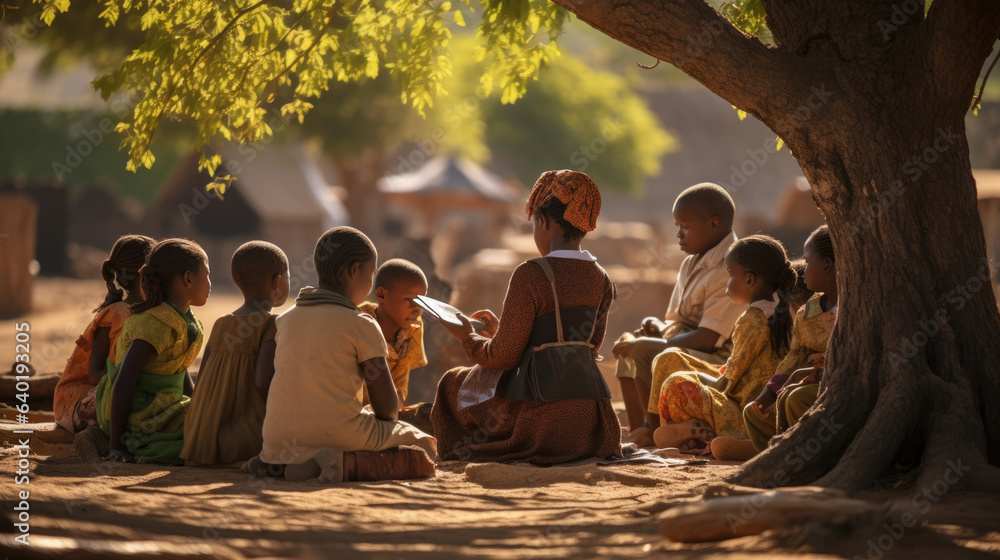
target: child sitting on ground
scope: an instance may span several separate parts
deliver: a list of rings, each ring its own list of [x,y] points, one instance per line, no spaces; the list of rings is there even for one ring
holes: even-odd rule
[[[268,395],[261,454],[244,464],[244,470],[260,476],[284,474],[287,480],[300,481],[315,478],[327,482],[416,478],[434,475],[434,466],[429,456],[436,456],[435,439],[398,419],[399,402],[386,359],[389,351],[377,320],[357,308],[371,290],[377,255],[374,245],[363,233],[351,227],[335,227],[322,234],[313,255],[320,286],[302,288],[293,306],[277,318],[275,372]],[[362,387],[367,387],[372,411],[363,408]]]
[[[192,397],[184,428],[184,443],[181,455],[187,466],[218,466],[238,468],[246,461],[260,453],[262,444],[262,428],[269,385],[274,372],[275,336],[275,317],[270,310],[285,303],[289,293],[289,270],[286,256],[278,246],[262,241],[251,241],[240,246],[232,256],[231,271],[233,280],[244,296],[244,304],[232,313],[218,319],[213,326],[197,380],[198,386]]]
[[[645,336],[637,338],[630,333],[624,334],[614,346],[613,355],[619,359],[617,372],[628,416],[629,434],[625,439],[642,447],[653,445],[652,432],[660,424],[657,406],[662,380],[655,384],[652,374],[652,364],[655,357],[669,348],[677,348],[709,364],[718,365],[724,364],[732,349],[731,337],[737,319],[747,307],[735,303],[726,296],[727,275],[724,259],[727,249],[738,240],[732,230],[735,208],[732,198],[723,188],[711,183],[702,183],[682,191],[674,203],[673,216],[677,226],[680,248],[689,255],[682,264],[663,323],[651,317],[642,323]]]
[[[101,427],[111,438],[108,461],[155,463],[169,465],[181,464],[184,419],[193,385],[187,370],[199,353],[203,338],[202,326],[191,311],[190,307],[205,305],[211,289],[207,254],[198,244],[186,239],[167,239],[155,245],[140,273],[144,301],[132,307],[133,315],[125,321],[116,347],[116,364],[109,364],[109,370],[97,388],[98,419]]]
[[[836,266],[832,243],[828,228],[824,225],[811,234],[804,246],[806,265],[804,276],[807,286],[816,292],[796,315],[790,350],[756,400],[744,408],[743,415],[753,450],[736,459],[748,458],[766,448],[771,437],[795,424],[815,400],[818,393],[818,382],[825,364],[826,349],[836,321],[837,299]]]
[[[727,253],[725,261],[729,277],[727,293],[734,302],[750,306],[737,321],[733,336],[734,352],[722,369],[673,349],[658,356],[654,364],[654,377],[661,368],[676,371],[665,380],[659,399],[659,412],[663,423],[654,434],[655,444],[661,447],[694,447],[708,444],[717,434],[739,439],[747,439],[742,419],[742,408],[757,395],[788,350],[792,321],[789,309],[790,293],[796,278],[781,243],[765,235],[753,235],[736,242]]]
[[[97,314],[77,341],[74,350],[54,391],[53,402],[55,420],[58,425],[77,435],[81,440],[80,450],[85,453],[97,448],[102,456],[107,454],[107,438],[97,426],[96,403],[96,386],[106,373],[109,359],[114,364],[116,343],[124,322],[131,314],[128,307],[143,300],[138,284],[138,272],[148,256],[155,242],[152,238],[140,235],[126,235],[117,240],[100,270],[107,287],[107,292],[103,303],[93,311]],[[95,461],[101,457],[91,454],[82,458],[86,461]]]
[[[376,302],[364,301],[357,308],[373,317],[379,325],[388,347],[387,363],[398,395],[400,408],[404,406],[408,393],[409,374],[411,370],[427,365],[423,342],[423,322],[420,316],[422,310],[413,299],[427,294],[427,280],[421,269],[414,264],[403,259],[391,259],[383,264],[376,272],[374,282]],[[364,402],[369,402],[366,393]]]

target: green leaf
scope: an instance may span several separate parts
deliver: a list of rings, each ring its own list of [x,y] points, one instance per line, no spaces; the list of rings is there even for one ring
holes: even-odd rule
[[[148,169],[152,167],[153,163],[155,162],[155,158],[153,154],[150,150],[146,150],[143,154],[141,158],[141,162],[144,167]]]
[[[465,27],[466,25],[464,17],[459,9],[454,12],[454,20],[457,25],[461,27]]]

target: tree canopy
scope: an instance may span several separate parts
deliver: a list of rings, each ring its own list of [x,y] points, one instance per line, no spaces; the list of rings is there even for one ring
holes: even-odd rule
[[[207,0],[172,2],[113,0],[101,3],[100,19],[109,26],[137,19],[146,40],[123,59],[118,67],[94,81],[105,98],[121,90],[139,97],[131,118],[118,126],[129,154],[129,169],[152,166],[155,158],[148,146],[164,118],[192,120],[197,126],[197,149],[217,140],[260,141],[272,134],[274,111],[301,120],[332,83],[376,78],[383,71],[400,85],[400,99],[422,114],[431,107],[452,67],[446,50],[454,27],[464,26],[466,16],[481,8],[477,57],[487,61],[481,81],[487,92],[498,86],[505,102],[521,96],[540,68],[559,53],[552,42],[569,14],[549,1],[491,2],[484,4],[400,0],[331,2],[300,0],[282,2]],[[36,0],[20,4],[19,25],[90,16],[68,0]],[[221,161],[218,155],[205,152],[200,165],[212,173]]]
[[[585,168],[605,184],[633,192],[641,190],[643,176],[658,172],[658,158],[674,144],[626,81],[609,73],[596,74],[581,61],[560,53],[554,42],[569,14],[550,2],[433,3],[429,2],[215,2],[70,4],[70,2],[23,1],[7,18],[6,30],[27,40],[42,35],[49,67],[65,57],[83,57],[105,72],[94,82],[104,96],[127,93],[136,107],[118,127],[131,170],[154,164],[152,140],[165,120],[192,121],[197,128],[196,149],[202,151],[201,167],[213,174],[220,160],[212,145],[223,141],[266,142],[290,118],[302,122],[306,133],[322,140],[325,151],[339,157],[357,157],[370,148],[381,154],[406,140],[446,130],[440,150],[482,161],[494,150],[528,182],[541,166]],[[519,105],[509,107],[543,71],[546,75]],[[473,40],[466,19],[479,27]]]

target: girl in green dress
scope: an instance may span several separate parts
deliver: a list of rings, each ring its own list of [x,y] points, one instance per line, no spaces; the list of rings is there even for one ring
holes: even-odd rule
[[[203,338],[202,327],[189,308],[206,304],[211,288],[207,255],[197,243],[184,239],[167,239],[157,244],[139,273],[145,300],[134,307],[132,316],[124,323],[116,348],[116,366],[109,362],[108,375],[103,378],[97,390],[98,415],[101,428],[111,437],[109,461],[124,462],[137,461],[162,464],[182,464],[183,424],[193,388],[187,370],[199,353]]]

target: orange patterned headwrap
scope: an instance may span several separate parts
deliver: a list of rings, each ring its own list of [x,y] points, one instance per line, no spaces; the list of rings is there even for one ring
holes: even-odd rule
[[[553,196],[567,206],[564,217],[567,222],[584,232],[589,232],[595,229],[601,206],[601,195],[596,185],[588,175],[582,172],[571,170],[545,171],[536,182],[525,206],[526,215],[530,219],[539,208]]]

